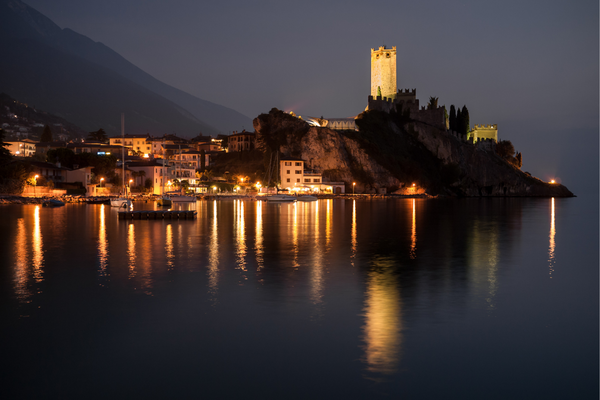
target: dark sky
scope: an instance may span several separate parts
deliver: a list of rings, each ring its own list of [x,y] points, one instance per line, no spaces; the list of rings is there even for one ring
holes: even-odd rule
[[[439,97],[439,105],[468,105],[472,124],[498,123],[500,138],[511,140],[517,149],[523,152],[524,168],[543,179],[557,176],[573,190],[567,179],[575,179],[583,169],[593,170],[596,194],[598,185],[599,70],[599,9],[597,0],[569,1],[441,1],[288,1],[106,0],[24,0],[56,23],[105,44],[142,69],[164,82],[204,99],[230,107],[252,118],[275,107],[302,115],[333,117],[353,116],[364,110],[370,82],[370,49],[384,44],[398,48],[398,87],[416,88],[418,98],[425,104],[430,95]],[[587,185],[582,181],[577,184],[581,190]]]

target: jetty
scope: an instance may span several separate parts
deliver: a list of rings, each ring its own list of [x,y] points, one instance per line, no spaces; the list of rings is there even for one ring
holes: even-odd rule
[[[170,211],[156,210],[158,211],[150,210],[140,210],[136,211],[118,211],[118,219],[131,220],[161,220],[165,219],[176,220],[183,220],[185,219],[190,220],[195,219],[197,215],[197,211]]]

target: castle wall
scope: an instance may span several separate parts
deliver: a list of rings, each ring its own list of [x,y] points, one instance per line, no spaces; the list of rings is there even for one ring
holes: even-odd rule
[[[385,48],[385,45],[376,50],[371,48],[371,94],[375,99],[377,96],[378,87],[380,87],[382,97],[393,98],[396,96],[397,90],[396,65],[396,48],[395,46],[390,49]]]
[[[491,125],[474,125],[473,130],[469,132],[468,137],[470,139],[472,138],[473,142],[475,143],[481,140],[487,139],[491,139],[497,142],[498,136],[497,124],[493,124]]]

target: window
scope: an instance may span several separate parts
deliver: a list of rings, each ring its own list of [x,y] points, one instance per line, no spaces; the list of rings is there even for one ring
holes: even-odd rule
[[[302,166],[302,163],[301,162],[297,162],[296,161],[295,166]]]
[[[313,182],[316,183],[320,183],[320,179],[314,179]]]
[[[305,184],[306,183],[310,183],[311,182],[310,179],[304,179]]]
[[[297,182],[298,183],[300,183],[300,179],[298,177]]]
[[[300,174],[303,172],[300,170],[295,170],[295,174]]]
[[[284,162],[284,165],[287,166],[291,166],[291,162]]]
[[[289,183],[290,182],[290,178],[287,178],[287,182]]]
[[[290,174],[290,170],[286,170],[287,172],[285,173]]]

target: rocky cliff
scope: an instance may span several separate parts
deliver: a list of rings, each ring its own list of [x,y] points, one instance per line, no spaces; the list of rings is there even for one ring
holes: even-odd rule
[[[267,152],[278,152],[284,156],[300,157],[306,160],[308,167],[322,172],[324,180],[345,182],[347,191],[352,190],[352,182],[356,182],[358,192],[375,193],[384,189],[390,193],[413,183],[433,195],[484,196],[546,196],[565,197],[574,195],[565,187],[558,184],[550,184],[530,176],[507,162],[491,150],[460,141],[446,132],[404,116],[376,111],[363,112],[357,119],[358,131],[340,131],[310,126],[302,120],[273,108],[268,114],[262,114],[254,120],[258,146]]]

